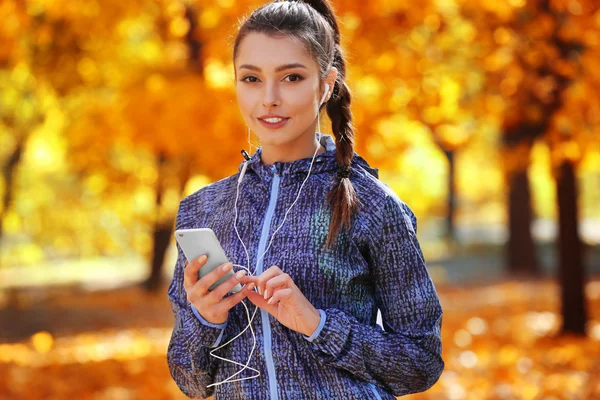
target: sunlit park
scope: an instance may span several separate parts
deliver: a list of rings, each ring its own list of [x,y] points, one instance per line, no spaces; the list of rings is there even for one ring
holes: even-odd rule
[[[347,58],[358,153],[379,170],[379,177],[414,211],[418,219],[418,238],[444,311],[442,331],[444,373],[429,391],[404,397],[411,399],[549,399],[600,399],[600,4],[594,0],[349,0],[332,0],[340,21]],[[0,0],[0,399],[187,399],[170,376],[166,355],[174,320],[166,293],[178,254],[173,233],[180,199],[235,172],[243,159],[239,150],[254,151],[260,144],[255,136],[248,141],[246,126],[237,109],[231,47],[239,19],[263,2],[254,0]],[[323,132],[332,132],[328,118],[322,117]]]

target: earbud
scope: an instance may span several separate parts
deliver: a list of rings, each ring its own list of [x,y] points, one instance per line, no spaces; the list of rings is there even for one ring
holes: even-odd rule
[[[322,105],[324,101],[328,94],[329,90],[329,85],[326,83],[324,83],[325,90],[319,105],[320,106]]]
[[[242,167],[242,169],[238,178],[238,186],[241,182],[246,172],[248,164],[248,161],[245,161]]]

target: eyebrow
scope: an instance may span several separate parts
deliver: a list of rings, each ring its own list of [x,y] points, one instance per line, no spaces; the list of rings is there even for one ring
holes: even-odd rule
[[[281,65],[275,69],[275,72],[280,72],[289,69],[298,68],[302,68],[307,69],[307,67],[302,64],[298,63],[292,63],[290,64]],[[261,68],[258,67],[253,65],[248,64],[244,64],[239,67],[241,69],[247,69],[256,71],[261,72]]]

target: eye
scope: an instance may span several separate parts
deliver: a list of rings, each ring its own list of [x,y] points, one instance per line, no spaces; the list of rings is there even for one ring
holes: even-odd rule
[[[290,82],[296,82],[300,81],[304,79],[301,75],[295,74],[289,74],[291,75],[287,75],[285,79],[289,79]]]
[[[247,76],[246,76],[239,80],[241,81],[251,83],[258,82],[258,78],[254,76],[251,75]]]

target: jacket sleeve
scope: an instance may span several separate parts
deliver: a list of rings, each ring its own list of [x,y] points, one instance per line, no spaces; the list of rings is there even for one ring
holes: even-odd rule
[[[171,374],[177,385],[183,393],[192,398],[206,398],[212,395],[213,388],[206,388],[209,384],[213,383],[216,369],[216,359],[209,355],[211,348],[217,347],[223,336],[224,326],[208,324],[204,324],[195,314],[192,305],[188,302],[185,290],[183,286],[183,276],[186,258],[178,244],[177,243],[178,255],[172,281],[168,290],[168,296],[175,319],[174,327],[168,348],[167,361]],[[176,225],[176,230],[182,226],[181,212],[182,208],[180,204]]]
[[[325,309],[325,321],[318,335],[309,342],[309,346],[314,350],[320,363],[331,365],[346,370],[354,376],[379,386],[396,396],[424,391],[430,388],[439,378],[444,368],[444,363],[441,356],[441,336],[442,309],[434,286],[426,269],[425,263],[415,234],[416,220],[411,210],[394,195],[388,195],[381,211],[371,215],[377,220],[365,234],[367,242],[365,255],[370,265],[374,281],[375,301],[382,314],[384,330],[378,325],[371,326],[360,323],[353,315],[336,308]]]

